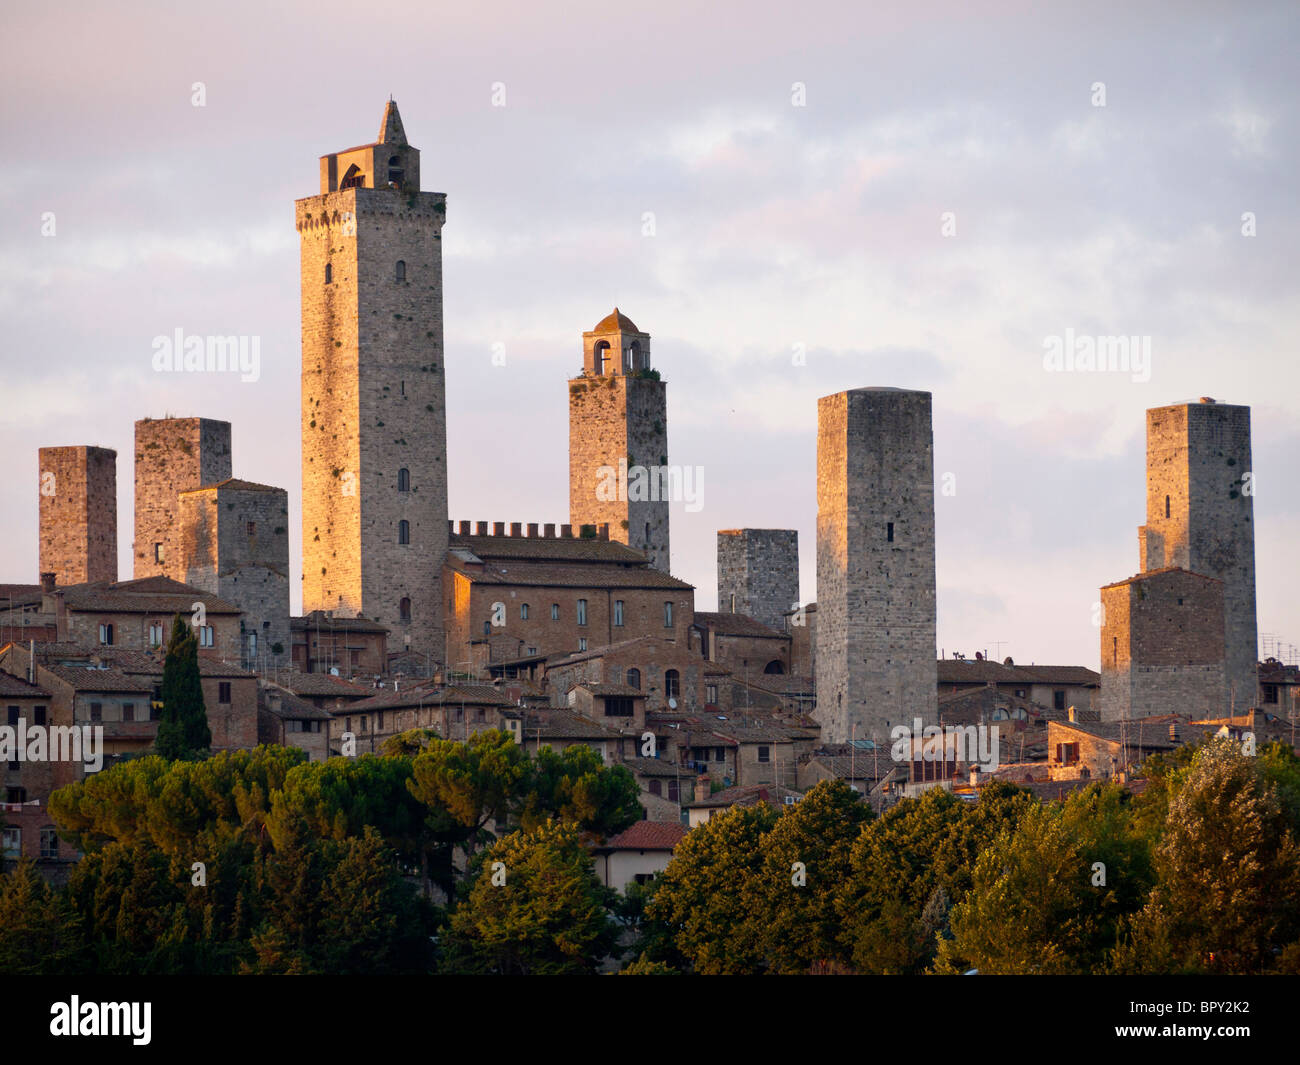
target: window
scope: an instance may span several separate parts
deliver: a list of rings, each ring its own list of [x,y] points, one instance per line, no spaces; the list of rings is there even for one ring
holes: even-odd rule
[[[9,706],[7,709],[8,726],[17,726],[21,713],[20,707],[16,706]]]
[[[231,703],[231,683],[227,681],[223,681],[218,683],[218,703],[225,705]]]
[[[673,603],[670,601],[664,603],[664,627],[671,628],[673,625]]]
[[[1026,698],[1026,689],[1015,689],[1015,695],[1020,698]]]
[[[1057,759],[1059,763],[1067,765],[1079,762],[1079,745],[1076,741],[1075,743],[1058,743],[1056,747]]]
[[[1170,496],[1166,494],[1165,505],[1165,517],[1168,519],[1171,515],[1170,500]]]
[[[127,702],[122,704],[122,720],[125,722],[135,722],[135,704]]]
[[[253,520],[246,523],[247,527],[247,535],[251,538],[256,535],[256,524]]]
[[[356,164],[352,164],[349,168],[340,184],[340,189],[357,188],[364,187],[364,175]]]
[[[352,733],[352,718],[349,716],[345,718],[345,732]]]
[[[328,285],[332,283],[332,264],[327,263],[325,266],[325,274],[324,283]]]
[[[714,748],[714,760],[720,763],[725,761],[725,748]]]
[[[890,522],[887,525],[887,542],[894,542],[894,523]]]
[[[1062,710],[1066,709],[1066,692],[1063,690],[1057,690],[1053,692],[1054,704],[1055,710]]]
[[[1113,664],[1117,665],[1118,655],[1118,641],[1117,637],[1113,637]]]
[[[8,859],[17,859],[21,853],[21,829],[14,827],[5,827],[0,835],[0,857]]]
[[[486,713],[484,708],[477,708],[475,712],[475,723],[486,723]]]
[[[674,802],[679,801],[679,783],[677,779],[673,778],[668,781],[668,799]]]
[[[1263,702],[1267,704],[1279,704],[1279,686],[1275,684],[1265,684],[1263,687]]]
[[[640,690],[641,686],[641,674],[639,670],[635,668],[631,668],[627,671],[626,682],[628,686]]]
[[[397,490],[400,492],[409,492],[410,488],[410,478],[409,469],[405,468],[399,468],[397,476]]]
[[[553,603],[551,606],[551,621],[559,621],[560,609],[558,604]]]
[[[577,624],[584,627],[587,623],[587,599],[579,599],[577,602]]]
[[[165,561],[165,551],[163,543],[159,542],[153,545],[154,558],[156,563],[161,563]]]
[[[662,785],[660,780],[655,779],[649,782],[649,791],[651,795],[662,797]]]
[[[711,704],[716,704],[718,699],[718,688],[716,684],[709,684],[706,688],[706,701]]]
[[[620,600],[614,600],[614,613],[613,626],[620,627],[624,625],[624,601]]]
[[[409,545],[410,541],[410,526],[408,520],[403,519],[399,521],[399,527],[398,531],[399,539],[398,541],[400,545]]]
[[[406,265],[404,261],[398,260],[396,264],[396,281],[403,284],[406,280]]]
[[[388,160],[388,181],[390,185],[402,185],[404,173],[401,162],[400,156],[394,155]],[[399,263],[399,267],[403,267],[398,280],[404,280],[404,268],[404,264]]]
[[[149,627],[149,642],[150,646],[157,647],[163,643],[163,627],[161,623],[151,623]]]
[[[11,786],[6,788],[6,803],[18,805],[24,804],[27,800],[26,795],[26,788]]]
[[[596,375],[603,375],[610,360],[609,351],[610,346],[608,342],[602,340],[595,344],[593,352],[593,362]]]
[[[58,857],[58,838],[56,829],[50,825],[40,829],[40,857],[44,859],[53,859]]]
[[[586,638],[579,638],[579,651],[583,652],[587,651],[588,647],[588,643]]]
[[[36,706],[33,711],[34,719],[34,724],[38,726],[46,726],[46,707],[42,706]]]
[[[770,748],[767,746],[759,746],[757,759],[759,763],[766,763],[770,762]]]
[[[529,616],[529,604],[523,603],[520,608],[520,620],[528,620]]]
[[[491,635],[491,624],[490,620],[485,620],[483,624],[483,634],[486,636]]]
[[[680,693],[680,677],[678,671],[669,669],[665,673],[665,697],[670,699],[679,697]]]
[[[380,710],[377,714],[377,722],[376,726],[377,730],[382,730],[384,727],[384,713]]]
[[[90,702],[90,720],[93,722],[100,722],[103,720],[102,711],[102,703],[98,702]]]
[[[99,624],[99,641],[101,645],[113,645],[113,624]]]
[[[651,540],[651,527],[649,522],[646,522],[644,529],[644,541],[647,548],[650,546]]]
[[[401,621],[411,621],[411,601],[409,597],[403,597],[399,603],[399,616]]]
[[[199,639],[199,647],[214,647],[214,627],[210,626],[201,626],[196,629]]]
[[[632,717],[634,713],[634,702],[631,697],[621,696],[607,696],[605,700],[605,717]]]

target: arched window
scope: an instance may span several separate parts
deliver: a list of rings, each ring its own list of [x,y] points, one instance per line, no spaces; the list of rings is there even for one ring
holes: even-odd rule
[[[529,616],[529,604],[523,603],[520,607],[520,620],[528,620]]]
[[[784,674],[785,670],[782,664],[779,660],[772,660],[764,667],[764,674],[775,675]]]
[[[680,695],[680,676],[677,670],[670,669],[665,672],[665,697],[671,699],[677,699]]]
[[[327,263],[325,266],[325,284],[329,284],[332,283],[332,264]]]
[[[400,492],[409,492],[410,488],[410,478],[409,469],[405,468],[400,468],[397,477],[397,490]]]
[[[399,604],[399,611],[400,621],[411,621],[411,601],[409,597],[402,597]]]
[[[401,162],[400,156],[391,156],[388,162],[388,182],[393,185],[401,185],[403,180],[404,172]]]
[[[396,264],[396,282],[406,282],[406,263],[402,260],[398,260]]]
[[[640,690],[641,685],[641,675],[639,670],[635,668],[630,668],[627,672],[627,686]]]
[[[594,370],[597,375],[604,375],[610,358],[609,353],[610,346],[608,342],[603,340],[596,343],[594,349]]]
[[[649,793],[656,796],[662,797],[662,782],[656,779],[649,782]]]
[[[551,606],[551,620],[555,621],[559,621],[560,611],[559,604],[553,603]]]
[[[410,541],[410,528],[409,521],[404,519],[399,521],[399,544],[404,545],[409,545]]]
[[[345,189],[364,186],[364,175],[356,164],[352,164],[346,172],[340,184],[340,189]]]
[[[642,360],[639,342],[634,340],[629,346],[628,351],[628,368],[634,372],[645,368],[642,364]]]

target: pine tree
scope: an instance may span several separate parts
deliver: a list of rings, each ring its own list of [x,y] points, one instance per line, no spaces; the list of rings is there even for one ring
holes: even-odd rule
[[[204,704],[197,654],[197,639],[178,614],[174,621],[165,659],[161,689],[162,711],[155,745],[159,754],[166,758],[190,760],[205,757],[211,744],[211,736]]]

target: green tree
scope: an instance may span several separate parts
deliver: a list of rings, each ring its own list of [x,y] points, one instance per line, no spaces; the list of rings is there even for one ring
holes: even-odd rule
[[[512,974],[578,974],[595,972],[601,960],[614,952],[619,930],[608,914],[614,894],[600,884],[576,826],[549,821],[531,831],[518,830],[484,850],[476,861],[477,872],[467,894],[452,914],[446,941],[446,971]]]
[[[170,760],[191,760],[204,757],[212,743],[203,696],[195,635],[178,614],[175,618],[166,653],[161,686],[162,707],[155,744],[158,754]]]
[[[31,860],[23,859],[11,873],[0,872],[0,974],[15,976],[51,975],[70,975],[86,971],[89,959],[80,919],[61,896],[39,874]]]
[[[532,761],[516,811],[521,828],[530,829],[552,818],[576,823],[581,830],[602,837],[614,836],[642,818],[644,810],[639,801],[639,787],[632,773],[623,766],[607,767],[599,754],[587,745],[572,745],[559,752],[543,746]]]

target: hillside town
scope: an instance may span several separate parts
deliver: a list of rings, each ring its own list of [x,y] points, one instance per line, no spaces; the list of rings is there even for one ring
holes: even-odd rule
[[[1036,664],[1031,648],[993,657],[937,647],[932,394],[873,385],[826,396],[806,416],[817,425],[817,601],[802,601],[796,531],[745,527],[745,514],[721,515],[717,538],[718,610],[696,609],[695,587],[670,573],[671,516],[693,474],[671,464],[667,368],[652,362],[651,335],[617,307],[583,332],[569,383],[569,522],[558,525],[515,513],[468,521],[449,515],[441,239],[448,198],[421,188],[419,151],[408,143],[396,102],[387,102],[376,141],[321,157],[319,192],[296,201],[302,291],[301,574],[290,573],[290,493],[232,465],[233,423],[201,416],[202,392],[185,418],[137,412],[131,466],[92,442],[39,447],[36,505],[40,550],[28,583],[0,584],[0,697],[9,727],[93,728],[102,747],[79,760],[28,760],[14,741],[2,764],[4,862],[27,858],[58,884],[81,856],[50,818],[51,793],[151,749],[159,723],[166,646],[176,617],[193,629],[213,752],[298,747],[313,761],[375,754],[412,729],[459,741],[500,729],[528,754],[584,746],[635,777],[644,819],[592,845],[601,882],[617,890],[655,878],[694,828],[734,807],[790,807],[822,781],[843,781],[877,813],[935,788],[970,802],[999,781],[1054,800],[1097,780],[1142,789],[1141,763],[1209,735],[1295,747],[1300,668],[1257,654],[1250,409],[1206,397],[1147,411],[1147,509],[1135,574],[1098,574],[1098,671],[1084,664]],[[225,357],[234,338],[188,338],[184,358]],[[134,523],[119,528],[118,476],[134,477]],[[132,573],[119,572],[119,545],[129,536]],[[291,613],[291,580],[300,579],[302,614]]]

